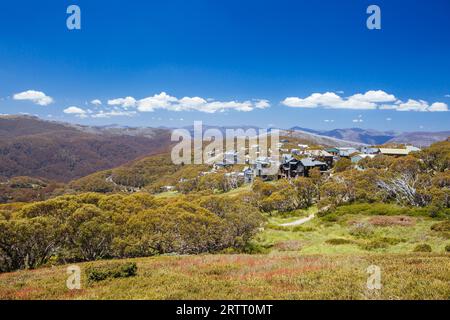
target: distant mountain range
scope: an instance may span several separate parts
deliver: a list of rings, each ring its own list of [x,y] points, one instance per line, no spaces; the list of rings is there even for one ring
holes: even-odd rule
[[[327,130],[315,130],[299,127],[294,127],[289,130],[291,130],[311,133],[317,135],[330,137],[338,139],[372,145],[380,145],[390,143],[395,143],[412,144],[421,147],[428,146],[433,143],[447,139],[450,135],[450,131],[436,132],[407,132],[385,131],[381,131],[357,128]]]
[[[21,176],[27,176],[65,182],[82,177],[98,171],[117,167],[141,157],[169,151],[172,144],[170,140],[171,128],[145,128],[114,125],[106,126],[88,126],[43,120],[36,117],[20,115],[16,116],[0,116],[0,179]],[[330,146],[342,146],[379,145],[387,143],[406,143],[418,146],[427,146],[435,142],[447,139],[450,135],[450,131],[442,132],[417,132],[405,133],[386,131],[367,130],[356,128],[325,131],[296,127],[287,130],[281,129],[280,135],[287,137],[291,136],[307,144]],[[203,126],[204,130],[215,128],[223,132],[227,129],[237,129],[237,126],[223,127]],[[253,126],[247,126],[240,129],[260,129]],[[185,127],[192,132],[192,127]]]

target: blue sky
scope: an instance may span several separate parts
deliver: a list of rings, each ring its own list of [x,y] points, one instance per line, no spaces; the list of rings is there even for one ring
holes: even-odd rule
[[[450,107],[450,4],[449,0],[329,1],[280,0],[276,1],[199,1],[149,1],[53,0],[23,1],[0,2],[0,114],[30,113],[50,119],[89,124],[119,124],[137,126],[186,126],[198,119],[213,125],[249,125],[287,127],[298,126],[320,129],[359,127],[383,130],[426,131],[450,130],[450,112],[443,111]],[[81,8],[82,30],[69,31],[66,27],[66,7],[75,3]],[[372,3],[381,7],[382,30],[368,30],[366,26],[366,9]]]

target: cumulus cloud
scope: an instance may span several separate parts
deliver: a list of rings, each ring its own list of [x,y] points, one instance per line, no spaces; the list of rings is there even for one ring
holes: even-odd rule
[[[102,101],[99,99],[95,99],[90,102],[90,103],[94,105],[98,106],[102,105]]]
[[[86,111],[78,107],[74,106],[71,106],[67,108],[62,111],[66,114],[74,115],[78,117],[83,118],[87,117],[86,113],[87,113]]]
[[[14,94],[13,99],[16,100],[25,100],[32,101],[32,102],[41,106],[46,106],[52,103],[53,103],[53,98],[40,91],[30,90]]]
[[[255,108],[260,109],[265,109],[270,107],[270,104],[268,100],[262,99],[260,100],[256,100],[255,107]]]
[[[223,112],[229,110],[233,110],[247,112],[257,109],[264,109],[270,107],[269,101],[260,99],[256,100],[240,102],[238,101],[219,101],[212,99],[207,99],[200,97],[184,97],[180,99],[170,95],[165,92],[158,94],[138,100],[132,97],[114,99],[108,101],[108,105],[113,106],[119,106],[126,109],[132,107],[141,112],[152,112],[158,109],[172,111],[196,111],[208,113]]]
[[[173,108],[172,105],[173,103],[177,102],[178,99],[169,95],[164,92],[159,93],[161,94],[156,94],[153,96],[142,99],[137,102],[137,107],[139,111],[144,112],[152,112],[156,109],[167,109],[169,110]],[[176,111],[180,111],[178,110],[173,110]]]
[[[318,93],[314,93],[305,98],[293,97],[289,97],[282,101],[282,104],[290,107],[309,108],[315,108],[320,107],[340,109],[376,109],[377,103],[384,102],[391,102],[396,100],[395,96],[380,90],[375,91],[371,90],[363,94],[359,93],[345,98],[333,92]]]
[[[340,105],[344,101],[341,97],[334,93],[330,92],[322,93],[315,93],[305,98],[293,97],[289,97],[282,101],[283,104],[290,107],[309,108],[314,108],[322,106],[325,107],[331,107]]]
[[[427,101],[410,99],[406,102],[399,100],[392,94],[387,93],[381,90],[371,90],[364,93],[358,93],[348,97],[343,97],[333,92],[318,93],[314,93],[304,98],[296,97],[289,97],[280,102],[285,106],[297,108],[316,108],[320,107],[336,109],[372,110],[376,109],[385,110],[410,111],[448,111],[448,106],[444,103],[440,102],[436,102],[430,105]]]
[[[388,102],[393,102],[397,100],[395,96],[391,94],[389,94],[381,90],[370,90],[363,94],[356,94],[348,98],[359,101],[364,101],[373,103]]]
[[[436,112],[449,111],[448,106],[447,104],[439,102],[435,102],[437,103],[433,103],[428,109],[428,111]]]
[[[136,104],[136,100],[132,97],[127,97],[125,98],[120,98],[109,100],[108,101],[108,105],[115,106],[120,106],[124,108],[128,108],[135,107]]]

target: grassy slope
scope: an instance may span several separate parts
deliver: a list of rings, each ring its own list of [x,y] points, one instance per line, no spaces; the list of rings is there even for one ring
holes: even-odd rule
[[[84,273],[82,279],[82,290],[70,291],[65,287],[66,269],[62,266],[0,275],[0,299],[381,299],[448,299],[450,295],[450,260],[448,255],[430,254],[385,255],[377,254],[345,255],[304,255],[293,253],[275,253],[268,255],[210,255],[174,257],[161,257],[134,259],[138,266],[138,275],[132,278],[108,280],[88,285]],[[382,267],[382,290],[375,292],[366,289],[367,267],[373,264]],[[80,264],[82,270],[93,264],[98,266],[108,264],[107,260],[92,263]]]
[[[248,255],[228,254],[189,256],[165,256],[149,258],[131,259],[138,264],[138,275],[132,278],[107,280],[89,285],[83,272],[82,289],[78,291],[69,291],[66,287],[66,265],[5,274],[0,274],[0,299],[450,299],[450,255],[443,252],[449,240],[431,230],[430,226],[438,221],[430,218],[414,217],[414,224],[407,226],[374,227],[374,233],[367,238],[359,238],[350,234],[351,222],[368,220],[372,217],[360,215],[344,215],[336,222],[325,222],[317,217],[297,228],[278,228],[274,226],[304,217],[316,211],[314,207],[307,210],[300,210],[287,214],[267,217],[269,224],[255,239],[256,243],[270,248],[270,253],[263,255]],[[381,266],[383,290],[374,292],[366,289],[367,267],[373,264]],[[381,237],[403,239],[400,243],[369,251],[363,249],[359,244]],[[428,243],[433,247],[433,254],[411,253],[417,243]],[[352,240],[352,244],[334,245],[327,244],[326,240],[337,238]],[[92,265],[99,266],[107,265],[111,261],[99,261],[79,264],[84,271]],[[238,195],[242,192],[248,192],[250,188],[246,186],[223,195],[228,196]],[[158,195],[164,197],[177,197],[177,192],[168,192]]]
[[[337,222],[330,223],[324,222],[317,218],[304,224],[296,230],[296,228],[280,228],[281,230],[268,227],[265,231],[257,236],[256,242],[266,247],[275,247],[286,242],[297,242],[300,247],[302,253],[315,254],[326,254],[330,253],[351,254],[363,254],[368,252],[360,246],[376,239],[385,238],[396,239],[400,243],[388,245],[387,248],[380,248],[371,250],[372,252],[381,253],[411,253],[416,245],[422,243],[428,243],[432,248],[434,252],[445,253],[445,246],[450,244],[450,241],[441,234],[435,232],[430,229],[432,225],[439,221],[431,218],[421,217],[414,218],[415,223],[411,226],[400,226],[374,227],[372,235],[366,238],[355,237],[350,234],[351,226],[351,222],[357,221],[360,222],[369,220],[369,217],[358,215],[346,215]],[[350,240],[354,243],[338,245],[331,245],[324,242],[330,239],[345,239]],[[296,219],[292,217],[281,219],[278,217],[270,217],[269,222],[273,224],[291,222]],[[305,215],[299,214],[300,217]]]

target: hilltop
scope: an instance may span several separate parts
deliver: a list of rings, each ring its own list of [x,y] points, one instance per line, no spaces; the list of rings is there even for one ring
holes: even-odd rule
[[[141,156],[158,153],[167,150],[170,143],[170,131],[162,129],[146,129],[144,133],[137,135],[135,130],[116,129],[73,125],[64,123],[45,121],[35,117],[25,116],[1,116],[0,121],[0,176],[8,178],[19,176],[37,177],[61,182],[65,182],[102,170],[118,166]]]

